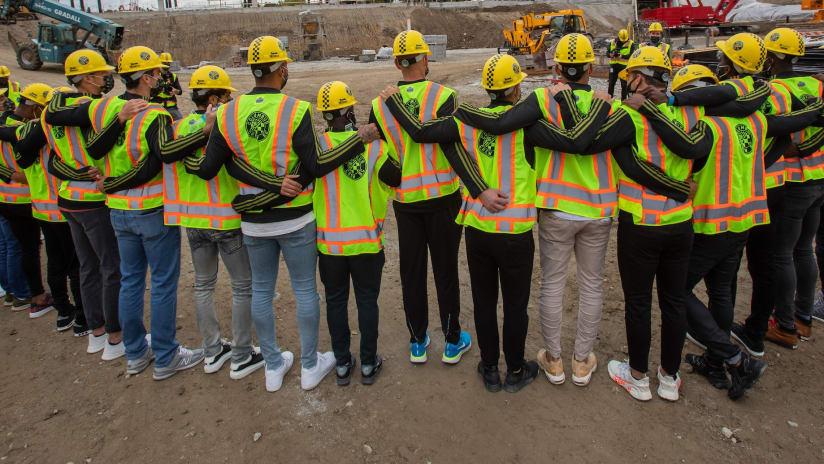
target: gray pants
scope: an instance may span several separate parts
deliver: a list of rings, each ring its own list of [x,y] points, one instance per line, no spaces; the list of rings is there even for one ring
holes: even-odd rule
[[[561,353],[560,341],[563,310],[563,297],[571,254],[575,251],[579,295],[577,329],[574,350],[575,359],[585,361],[593,348],[602,312],[603,300],[602,288],[604,275],[604,263],[611,225],[611,221],[595,220],[574,221],[558,217],[550,210],[541,210],[539,220],[539,243],[542,278],[540,289],[539,309],[544,346],[552,357],[560,357]]]
[[[194,292],[195,311],[198,325],[203,338],[203,346],[206,356],[214,356],[221,351],[220,328],[215,308],[214,292],[218,271],[218,252],[229,274],[233,294],[232,317],[232,362],[239,363],[244,361],[251,355],[252,345],[252,331],[251,305],[252,283],[250,262],[240,229],[228,230],[218,230],[186,228],[195,273]]]

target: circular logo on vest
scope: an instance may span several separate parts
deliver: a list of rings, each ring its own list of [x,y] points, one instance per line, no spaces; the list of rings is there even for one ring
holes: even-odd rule
[[[218,80],[219,78],[220,77],[218,72],[216,71],[210,71],[208,75],[211,80]]]
[[[62,139],[65,135],[65,130],[64,126],[53,126],[52,131],[53,134],[56,139]]]
[[[345,163],[344,164],[344,172],[346,176],[353,180],[357,180],[361,178],[366,173],[367,167],[366,160],[362,154],[358,154]]]
[[[270,119],[265,113],[258,111],[253,111],[247,118],[245,124],[246,133],[250,137],[260,141],[264,140],[268,136],[270,129]]]
[[[750,128],[743,124],[739,124],[734,127],[738,137],[740,147],[745,154],[749,154],[753,152],[754,136]]]
[[[495,153],[495,149],[497,142],[497,138],[492,135],[482,131],[479,131],[478,149],[480,153],[488,157],[493,157]]]
[[[404,104],[407,110],[414,115],[418,115],[420,110],[420,104],[417,99],[412,98],[414,99],[407,100]]]
[[[120,146],[124,145],[126,137],[126,136],[125,132],[121,132],[116,141],[116,145]]]
[[[89,62],[89,58],[86,56],[80,56],[78,60],[78,62],[82,65],[87,65]]]

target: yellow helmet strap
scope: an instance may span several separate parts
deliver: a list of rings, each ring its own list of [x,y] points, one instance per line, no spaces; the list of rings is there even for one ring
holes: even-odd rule
[[[259,79],[264,77],[265,75],[270,74],[278,70],[284,62],[282,61],[270,63],[252,65],[252,73],[254,77]]]

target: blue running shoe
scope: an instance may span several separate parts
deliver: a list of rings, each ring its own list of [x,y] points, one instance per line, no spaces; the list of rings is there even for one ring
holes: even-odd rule
[[[418,364],[425,363],[427,360],[427,356],[426,349],[430,343],[430,339],[427,333],[423,344],[414,342],[411,342],[410,347],[410,362]]]
[[[460,360],[463,354],[471,348],[471,337],[469,333],[461,331],[459,340],[457,344],[447,343],[446,344],[442,359],[443,363],[453,364],[457,364]]]

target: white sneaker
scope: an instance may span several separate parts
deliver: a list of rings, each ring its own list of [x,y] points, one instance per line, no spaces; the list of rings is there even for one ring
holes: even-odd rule
[[[101,359],[105,361],[115,360],[125,355],[125,345],[122,341],[117,344],[111,344],[106,341],[105,345]]]
[[[287,372],[291,369],[294,359],[293,353],[289,351],[282,351],[281,354],[283,361],[281,367],[275,370],[265,370],[266,390],[270,392],[278,391],[282,385],[283,379]]]
[[[628,391],[633,398],[642,401],[649,401],[652,397],[649,385],[649,379],[646,375],[643,379],[636,379],[632,377],[630,368],[628,362],[622,362],[615,360],[611,360],[608,364],[608,371],[610,378]]]
[[[657,390],[658,396],[663,399],[670,401],[678,401],[679,397],[679,391],[681,384],[680,376],[677,373],[675,377],[662,375],[661,367],[659,367],[657,374],[659,382],[659,386]]]
[[[301,368],[301,387],[305,390],[310,390],[316,387],[323,379],[337,364],[332,351],[324,353],[317,352],[317,361],[315,367],[311,369]]]
[[[93,334],[89,334],[88,341],[87,353],[92,354],[100,352],[102,350],[104,350],[108,340],[108,334],[104,332],[101,336],[96,336]]]

